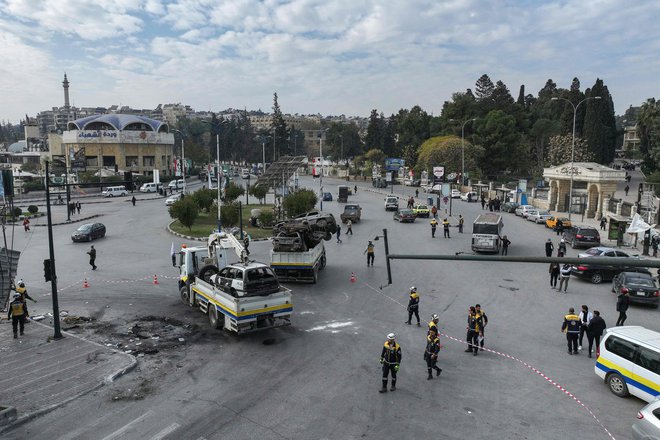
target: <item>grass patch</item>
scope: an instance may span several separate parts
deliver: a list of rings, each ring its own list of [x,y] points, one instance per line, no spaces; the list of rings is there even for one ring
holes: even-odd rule
[[[187,227],[182,226],[178,220],[171,224],[171,229],[175,232],[196,237],[204,237],[209,235],[212,231],[216,229],[217,223],[217,214],[215,211],[210,213],[201,212],[195,221],[190,231]],[[244,230],[249,234],[252,239],[272,237],[272,228],[263,229],[250,226],[249,219],[251,209],[273,210],[273,204],[260,205],[258,204],[252,204],[250,205],[243,205],[242,212]]]

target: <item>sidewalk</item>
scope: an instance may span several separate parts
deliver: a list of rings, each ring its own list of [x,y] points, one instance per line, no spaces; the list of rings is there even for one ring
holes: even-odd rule
[[[65,332],[61,340],[53,340],[53,327],[32,321],[25,325],[25,334],[17,339],[13,338],[11,322],[3,318],[0,322],[0,370],[2,374],[0,381],[0,434],[9,423],[15,424],[24,422],[54,409],[113,380],[134,368],[137,362],[134,357]],[[16,409],[15,417],[6,410],[2,411],[2,407],[12,407]]]

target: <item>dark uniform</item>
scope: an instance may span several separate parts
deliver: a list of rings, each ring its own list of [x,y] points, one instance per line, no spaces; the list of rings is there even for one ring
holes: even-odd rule
[[[432,370],[435,369],[437,377],[441,373],[442,369],[437,366],[437,360],[438,354],[440,350],[440,343],[438,338],[435,332],[432,332],[427,338],[426,350],[425,351],[424,358],[427,364],[428,375],[427,379],[429,380],[433,378],[432,374]]]
[[[431,227],[432,238],[436,237],[435,236],[436,230],[438,223],[436,219],[432,219],[430,223]]]
[[[367,265],[369,266],[373,266],[374,259],[375,255],[374,251],[375,247],[370,240],[365,251],[365,252],[367,256]]]
[[[463,233],[464,219],[461,214],[460,216],[459,214],[459,224],[458,222],[459,233]]]
[[[480,315],[482,320],[481,332],[480,337],[481,335],[480,342],[480,346],[483,350],[485,338],[485,326],[487,326],[488,322],[488,318],[483,309],[481,309],[480,305],[476,304],[475,307],[477,315]]]
[[[581,323],[579,317],[575,314],[572,308],[567,315],[565,315],[563,324],[562,325],[562,331],[566,333],[568,348],[568,354],[578,354],[578,339],[580,331]]]
[[[382,350],[381,357],[382,370],[383,374],[382,381],[382,389],[379,391],[382,393],[387,391],[388,376],[391,372],[392,377],[391,384],[391,389],[393,392],[396,388],[396,376],[402,357],[400,346],[393,340],[386,341]]]
[[[409,298],[409,302],[407,307],[408,313],[408,319],[406,323],[410,326],[413,313],[417,320],[417,325],[420,326],[419,309],[419,296],[415,291],[411,291]]]
[[[478,337],[483,330],[483,321],[481,315],[478,315],[473,307],[472,307],[468,316],[467,321],[467,336],[468,348],[464,351],[469,352],[473,352],[475,356],[477,355],[479,346]]]
[[[432,320],[428,323],[427,336],[430,335],[431,331],[434,330],[437,336],[439,334],[436,320]]]
[[[18,337],[19,324],[20,326],[20,334],[23,335],[24,331],[25,320],[28,314],[27,309],[26,303],[20,299],[20,294],[15,294],[14,300],[9,304],[8,317],[12,319],[12,324],[14,339]]]
[[[28,294],[26,287],[19,285],[13,289],[20,294],[20,298],[24,303],[28,299],[36,303],[38,301],[34,299]]]
[[[450,225],[448,220],[446,219],[445,218],[443,222],[444,234],[444,238],[450,238],[449,231],[449,229]]]

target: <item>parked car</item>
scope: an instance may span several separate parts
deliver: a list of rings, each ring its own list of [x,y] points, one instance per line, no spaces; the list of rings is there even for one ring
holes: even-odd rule
[[[324,191],[322,200],[325,201],[332,201],[333,199],[332,193],[328,192],[325,192]]]
[[[386,211],[393,210],[398,210],[398,198],[395,196],[389,196],[384,199],[385,201],[385,209]]]
[[[516,207],[515,214],[516,216],[520,216],[524,218],[528,215],[529,211],[534,209],[536,208],[532,205],[520,205],[517,209]]]
[[[110,186],[112,187],[108,187],[104,190],[103,190],[101,194],[105,197],[109,197],[111,198],[115,196],[125,196],[129,193],[128,192],[124,186]]]
[[[567,229],[564,229],[564,238],[571,246],[573,248],[580,246],[600,246],[600,238],[599,231],[593,227],[587,226],[573,226]]]
[[[346,223],[349,219],[353,222],[359,222],[361,218],[361,208],[359,204],[347,204],[344,208],[344,212],[340,216],[342,223]]]
[[[165,201],[166,206],[170,206],[174,204],[177,201],[182,199],[183,193],[177,193],[168,197]]]
[[[430,210],[428,206],[422,204],[418,204],[413,208],[414,214],[415,212],[416,217],[422,217],[429,218],[430,216]]]
[[[615,276],[612,283],[612,291],[618,295],[627,291],[630,303],[649,304],[658,309],[660,297],[660,293],[653,277],[650,272],[635,271],[637,272],[622,272]]]
[[[469,191],[460,195],[460,199],[467,202],[475,202],[479,201],[479,199],[477,193],[473,191]]]
[[[451,198],[460,198],[461,196],[461,192],[457,189],[452,189],[451,192]]]
[[[511,213],[515,213],[515,210],[520,206],[518,203],[514,202],[506,202],[508,203],[504,203],[501,207],[501,211],[504,212]]]
[[[75,242],[91,241],[95,239],[104,237],[106,233],[106,227],[101,223],[88,223],[80,226],[71,236],[72,241]]]
[[[646,271],[646,269],[629,266],[617,266],[605,264],[592,264],[588,263],[589,257],[612,257],[635,258],[620,250],[606,247],[595,247],[589,249],[583,253],[578,254],[578,258],[584,258],[586,262],[572,266],[572,274],[579,278],[588,279],[594,284],[598,284],[604,281],[612,280],[618,273],[628,271],[632,272],[637,271]]]
[[[554,230],[556,227],[558,219],[562,221],[562,225],[564,229],[570,228],[572,225],[571,221],[568,218],[564,217],[557,217],[553,216],[546,220],[546,227]]]
[[[399,209],[393,214],[393,219],[399,221],[400,223],[405,222],[409,222],[413,223],[415,220],[416,216],[413,210],[411,209]]]
[[[551,215],[548,211],[538,210],[534,210],[530,212],[531,213],[527,216],[527,220],[535,222],[537,224],[541,223],[545,224],[546,220],[551,217]]]
[[[637,440],[660,439],[660,397],[654,401],[648,404],[639,411],[637,415],[637,421],[632,426],[632,436],[633,440]]]

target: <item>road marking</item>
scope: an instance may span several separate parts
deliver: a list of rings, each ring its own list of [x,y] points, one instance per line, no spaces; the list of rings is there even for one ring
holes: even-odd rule
[[[151,440],[160,440],[167,436],[169,434],[177,429],[180,425],[177,423],[173,423],[161,431],[151,438]]]
[[[143,420],[147,417],[154,413],[150,410],[146,412],[146,413],[130,422],[114,432],[103,438],[102,440],[110,440],[118,437],[124,433],[129,429],[130,429],[132,425],[136,424]]]

